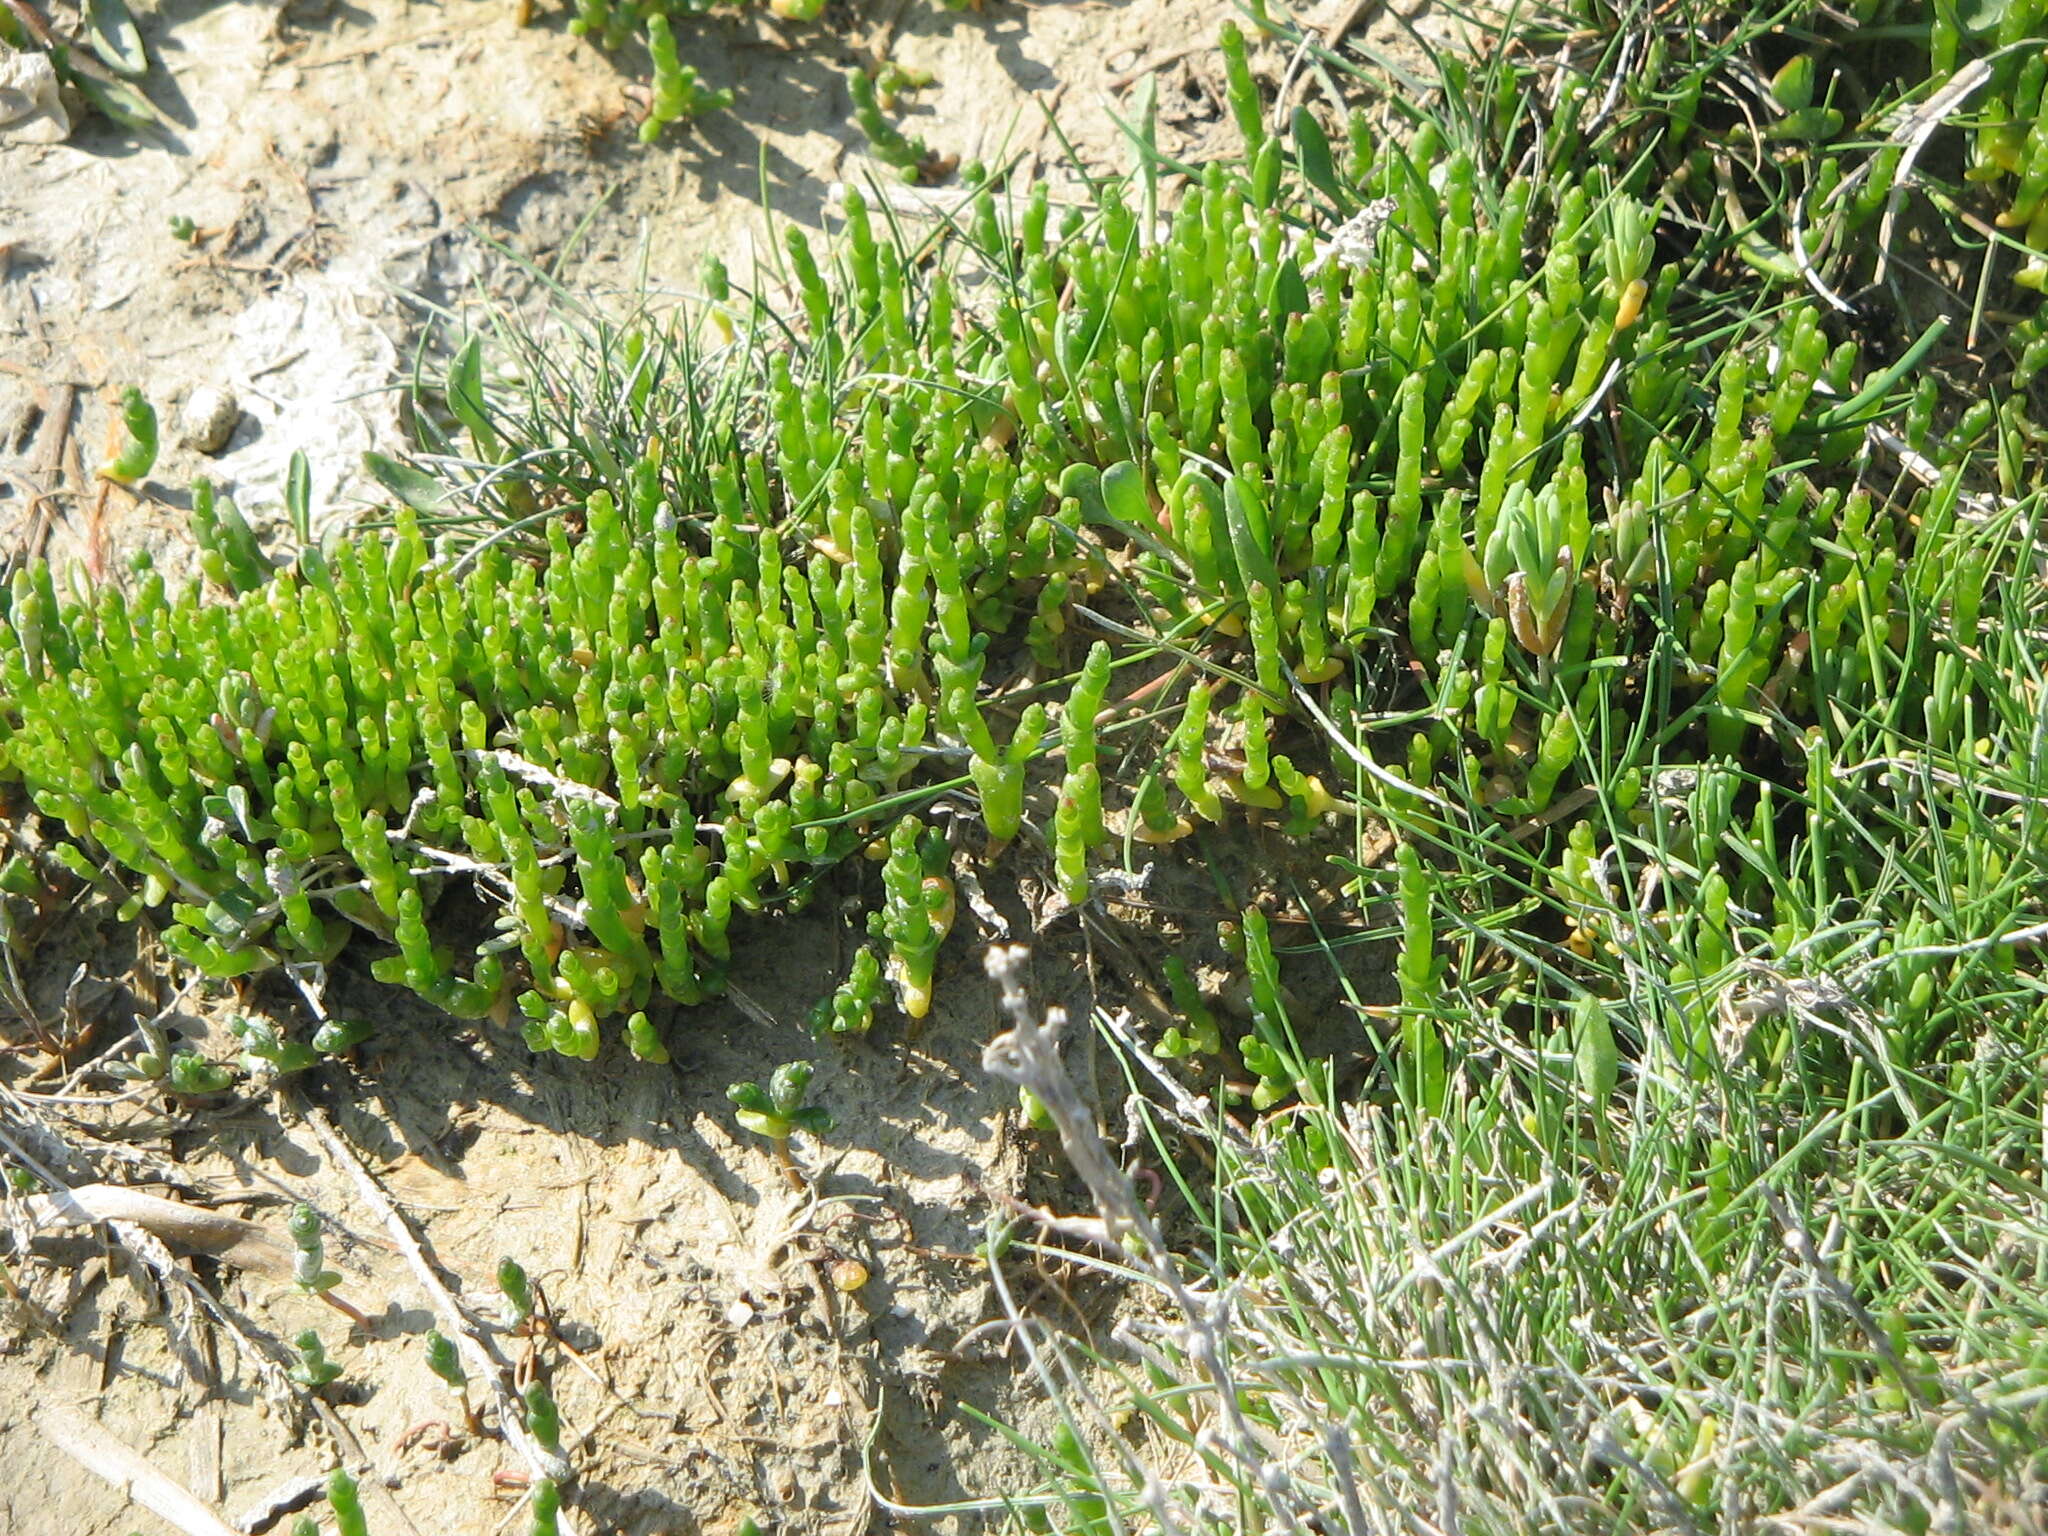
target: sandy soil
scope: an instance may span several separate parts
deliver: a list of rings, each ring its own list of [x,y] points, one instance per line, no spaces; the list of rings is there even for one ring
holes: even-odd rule
[[[230,1519],[343,1458],[367,1468],[373,1532],[481,1536],[513,1518],[523,1464],[495,1438],[473,1439],[423,1356],[431,1300],[345,1164],[357,1159],[423,1233],[438,1277],[491,1312],[490,1277],[511,1256],[544,1286],[561,1344],[501,1340],[509,1356],[545,1356],[577,1463],[575,1529],[630,1532],[861,1531],[875,1526],[862,1447],[891,1498],[928,1505],[1028,1487],[1029,1468],[960,1406],[1037,1421],[974,1248],[995,1192],[1058,1199],[1057,1169],[980,1070],[980,1045],[999,1025],[972,958],[989,933],[955,935],[934,1021],[845,1047],[811,1043],[798,1022],[850,950],[862,894],[850,883],[840,907],[761,929],[735,971],[747,1000],[702,1008],[672,1028],[673,1067],[534,1059],[505,1035],[452,1025],[343,965],[330,1002],[382,1026],[354,1067],[324,1067],[287,1091],[223,1103],[41,1101],[45,1133],[0,1114],[67,1181],[115,1180],[244,1215],[280,1238],[291,1200],[317,1206],[363,1330],[263,1268],[199,1259],[189,1269],[226,1311],[180,1344],[181,1303],[103,1237],[70,1237],[17,1271],[33,1307],[0,1305],[0,1527],[12,1536],[110,1536],[168,1529],[47,1444],[30,1420],[49,1405],[73,1404]],[[1021,174],[1060,175],[1041,107],[1094,165],[1122,163],[1113,110],[1142,62],[1159,61],[1165,147],[1194,160],[1230,144],[1217,64],[1204,50],[1228,0],[995,4],[969,17],[890,0],[800,47],[762,20],[707,22],[686,50],[738,106],[645,150],[633,140],[633,74],[564,32],[558,11],[518,28],[509,0],[326,0],[278,5],[163,0],[143,28],[161,66],[150,88],[179,125],[163,144],[88,119],[59,147],[0,146],[0,525],[101,577],[138,547],[174,568],[189,559],[181,487],[205,473],[272,522],[292,451],[312,461],[319,522],[352,517],[367,497],[360,454],[403,449],[400,383],[430,314],[480,292],[513,304],[536,291],[535,263],[585,289],[688,291],[707,251],[744,270],[774,215],[828,228],[831,183],[867,174],[842,81],[871,46],[937,75],[905,125],[962,159],[1022,156]],[[134,1015],[170,1001],[160,954],[56,910],[38,919],[28,981],[38,1011],[113,1045]],[[115,391],[135,383],[165,408],[201,384],[232,390],[242,413],[225,452],[208,457],[170,442],[145,498],[89,494]],[[805,1146],[802,1191],[733,1123],[723,1088],[800,1055],[821,1060],[817,1094],[842,1123],[828,1147]],[[1101,972],[1070,923],[1040,947],[1044,995],[1074,1008],[1131,997],[1129,960]],[[1085,1334],[1110,1301],[1076,1272],[1013,1258],[1008,1282],[1057,1325]],[[276,1382],[277,1342],[313,1326],[346,1372],[315,1401]],[[221,1058],[235,999],[219,989],[188,996],[166,1021]],[[1179,917],[1147,919],[1148,944],[1213,930],[1214,885],[1202,874]],[[0,1053],[0,1085],[23,1088],[37,1056]],[[1369,41],[1398,53],[1401,26],[1379,13]],[[173,213],[211,232],[192,248],[170,236]],[[999,900],[1027,930],[1029,882]],[[289,1010],[292,999],[266,987],[245,1006]]]
[[[1006,1409],[1000,1330],[978,1345],[965,1337],[996,1314],[986,1272],[970,1260],[991,1190],[1021,1191],[1027,1143],[978,1070],[979,1042],[995,1029],[985,990],[963,975],[926,1031],[821,1051],[790,1023],[831,981],[832,921],[820,916],[756,933],[757,958],[741,960],[748,1005],[702,1008],[678,1030],[672,1066],[534,1058],[505,1036],[457,1028],[377,986],[343,974],[331,1001],[383,1026],[353,1071],[326,1067],[286,1093],[216,1106],[135,1103],[56,1128],[75,1147],[93,1139],[150,1149],[149,1186],[191,1202],[228,1207],[280,1234],[291,1200],[306,1200],[330,1222],[329,1262],[345,1276],[338,1293],[371,1317],[364,1330],[293,1289],[287,1274],[200,1266],[242,1329],[210,1327],[198,1379],[188,1379],[152,1289],[94,1239],[46,1244],[29,1290],[62,1337],[15,1317],[0,1364],[0,1528],[15,1533],[127,1532],[136,1522],[123,1500],[40,1442],[27,1417],[49,1403],[73,1403],[230,1517],[342,1457],[371,1467],[373,1530],[464,1535],[497,1529],[518,1493],[493,1481],[524,1466],[497,1441],[468,1438],[451,1395],[426,1369],[423,1334],[436,1323],[430,1298],[359,1192],[345,1157],[353,1155],[421,1228],[442,1281],[496,1317],[492,1280],[500,1258],[516,1258],[543,1289],[564,1347],[549,1350],[585,1530],[732,1531],[749,1515],[777,1530],[858,1530],[868,1520],[861,1450],[872,1434],[884,1489],[911,1503],[940,1503],[1019,1482],[1019,1470],[955,1411],[960,1400]],[[826,1147],[801,1146],[806,1187],[789,1185],[765,1147],[735,1129],[722,1088],[800,1054],[822,1060],[814,1095],[845,1127]],[[346,1371],[316,1410],[267,1388],[250,1356],[315,1326]],[[225,1054],[220,1009],[201,1005],[168,1021],[209,1054]],[[1025,1263],[1011,1278],[1029,1294],[1062,1283]],[[350,1153],[321,1138],[307,1112],[326,1113]],[[870,1276],[845,1292],[851,1262]],[[502,1340],[513,1359],[533,1347]]]

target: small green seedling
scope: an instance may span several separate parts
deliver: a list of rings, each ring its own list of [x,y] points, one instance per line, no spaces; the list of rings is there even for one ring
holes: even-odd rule
[[[467,1377],[454,1342],[436,1330],[430,1330],[426,1342],[429,1369],[449,1386],[456,1395],[463,1411],[466,1426],[470,1434],[480,1436],[483,1432],[480,1420],[467,1390]]]
[[[627,1023],[627,1038],[630,1049],[637,1059],[658,1065],[666,1064],[671,1060],[669,1052],[643,1010],[632,1014]]]
[[[894,111],[902,94],[926,88],[935,83],[936,77],[933,71],[905,66],[894,61],[887,61],[880,67],[874,78],[877,102],[883,110]]]
[[[528,1386],[525,1394],[526,1426],[542,1447],[557,1457],[562,1454],[559,1413],[544,1383],[537,1380]]]
[[[324,1245],[320,1217],[311,1206],[301,1203],[295,1207],[288,1221],[288,1229],[295,1247],[294,1282],[301,1291],[309,1295],[323,1295],[341,1283],[342,1275],[324,1267]]]
[[[642,143],[654,143],[667,123],[678,121],[686,123],[707,112],[731,106],[735,93],[729,88],[707,88],[695,67],[681,62],[673,32],[667,17],[658,11],[647,18],[647,42],[655,68],[650,113],[638,129]]]
[[[811,1010],[808,1021],[813,1034],[864,1034],[872,1025],[876,1008],[883,998],[885,987],[883,964],[874,946],[868,945],[856,952],[847,977],[834,991],[818,1001]]]
[[[116,448],[98,470],[101,477],[131,488],[148,476],[155,463],[158,451],[158,434],[156,414],[139,388],[131,386],[122,395],[120,432]]]
[[[356,1482],[343,1468],[337,1468],[330,1476],[327,1487],[328,1501],[336,1520],[337,1536],[369,1536],[367,1519],[362,1507]]]
[[[342,1367],[326,1357],[323,1344],[316,1330],[309,1328],[300,1332],[293,1341],[299,1360],[288,1372],[292,1380],[309,1389],[316,1389],[330,1383],[341,1374]]]
[[[534,1312],[534,1299],[527,1275],[517,1261],[508,1257],[501,1262],[497,1274],[497,1282],[507,1304],[507,1326],[515,1330],[529,1324]]]
[[[875,79],[857,69],[849,77],[848,82],[857,121],[877,158],[897,169],[905,180],[915,182],[921,177],[933,157],[922,139],[907,136],[884,116]]]
[[[180,1051],[170,1058],[164,1079],[169,1089],[176,1094],[197,1097],[225,1092],[235,1080],[231,1069],[215,1064],[193,1051]]]
[[[317,1064],[321,1054],[309,1045],[284,1038],[274,1023],[268,1020],[244,1016],[231,1021],[230,1027],[243,1043],[243,1066],[252,1073],[262,1073],[267,1069],[271,1075],[283,1076],[302,1071]]]
[[[821,1139],[833,1129],[833,1118],[824,1108],[803,1104],[814,1070],[810,1062],[791,1062],[775,1070],[765,1091],[755,1082],[731,1085],[726,1094],[737,1107],[740,1126],[769,1140],[787,1178],[801,1186],[801,1178],[787,1149],[788,1139],[799,1129]]]
[[[195,222],[188,216],[181,214],[172,214],[169,220],[170,231],[174,239],[187,244],[193,244],[197,242],[199,231]]]
[[[300,1203],[288,1220],[288,1230],[295,1246],[294,1283],[303,1294],[320,1298],[360,1327],[368,1328],[369,1320],[360,1310],[334,1292],[344,1277],[325,1267],[322,1227],[318,1214],[311,1206]]]

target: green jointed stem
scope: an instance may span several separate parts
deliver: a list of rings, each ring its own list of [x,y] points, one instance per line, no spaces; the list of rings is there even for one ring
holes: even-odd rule
[[[129,387],[122,395],[120,443],[113,455],[100,468],[100,475],[123,485],[133,486],[147,477],[155,463],[158,450],[158,426],[155,412],[139,388]]]

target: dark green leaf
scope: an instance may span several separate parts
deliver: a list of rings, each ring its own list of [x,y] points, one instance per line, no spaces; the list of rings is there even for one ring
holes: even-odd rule
[[[783,1119],[793,1119],[804,1098],[813,1074],[812,1063],[800,1061],[788,1063],[777,1069],[771,1077],[769,1088],[769,1096],[775,1113]]]
[[[1146,493],[1143,473],[1135,463],[1126,460],[1110,465],[1101,475],[1100,488],[1103,504],[1109,515],[1119,523],[1136,527],[1152,520],[1152,512]]]
[[[1091,521],[1101,521],[1105,513],[1101,492],[1101,473],[1095,466],[1085,463],[1075,463],[1068,466],[1061,475],[1058,484],[1058,492],[1061,500],[1074,499],[1081,503],[1084,518]]]
[[[1262,582],[1277,595],[1281,585],[1273,555],[1265,511],[1257,496],[1244,487],[1241,475],[1233,475],[1223,488],[1225,519],[1238,569],[1245,583]]]
[[[149,62],[140,33],[124,0],[87,0],[86,13],[89,39],[96,54],[110,69],[130,78],[143,76],[149,68]]]
[[[501,441],[491,424],[483,387],[479,343],[475,337],[470,337],[450,362],[446,388],[448,408],[469,432],[478,453],[483,458],[494,462],[499,458]]]
[[[422,471],[373,451],[366,451],[363,456],[364,467],[383,487],[407,506],[422,514],[433,514],[441,509],[447,493],[440,483]]]
[[[172,123],[138,88],[108,73],[91,57],[73,58],[69,49],[59,46],[51,50],[51,57],[61,77],[78,89],[93,109],[122,126],[136,130],[169,129]]]
[[[311,488],[309,464],[303,450],[295,450],[290,461],[286,479],[284,500],[290,522],[300,545],[311,545]]]
[[[1296,262],[1290,258],[1279,265],[1274,274],[1269,306],[1275,332],[1281,331],[1289,315],[1310,312],[1311,302],[1306,283]]]
[[[1340,214],[1349,212],[1350,201],[1338,181],[1330,145],[1321,125],[1306,106],[1296,108],[1292,121],[1292,131],[1298,161],[1304,178],[1335,205]]]
[[[755,1082],[730,1085],[727,1090],[727,1098],[743,1111],[766,1116],[774,1115],[774,1105],[765,1091]]]
[[[1596,1106],[1604,1105],[1612,1095],[1618,1082],[1619,1055],[1606,1007],[1596,999],[1588,997],[1577,1007],[1578,1034],[1575,1053],[1575,1061],[1582,1090]]]

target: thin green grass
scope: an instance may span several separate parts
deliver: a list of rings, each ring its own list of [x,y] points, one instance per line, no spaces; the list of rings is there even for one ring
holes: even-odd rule
[[[1163,1320],[1136,1305],[1113,1346],[1097,1352],[1033,1333],[1046,1378],[1095,1383],[1043,1457],[1059,1514],[1019,1516],[1029,1528],[1081,1531],[2035,1531],[2048,1528],[2048,1186],[2044,1186],[2048,1000],[2035,959],[2047,938],[2048,604],[2029,543],[2040,501],[2027,487],[2024,413],[1995,401],[1931,502],[1902,474],[1876,515],[1920,524],[1897,583],[1857,598],[1872,623],[1849,653],[1808,655],[1813,718],[1788,715],[1782,688],[1760,700],[1766,746],[1737,762],[1700,752],[1705,701],[1679,708],[1687,667],[1677,615],[1665,608],[1628,727],[1598,708],[1573,745],[1583,839],[1524,836],[1453,782],[1427,801],[1371,765],[1431,707],[1321,718],[1362,813],[1353,876],[1370,889],[1365,830],[1381,820],[1432,854],[1432,879],[1402,884],[1408,919],[1318,944],[1347,989],[1338,947],[1407,932],[1401,973],[1418,981],[1399,1008],[1350,1007],[1383,1056],[1357,1103],[1306,1091],[1244,1136],[1179,1104],[1153,1113],[1154,1155],[1169,1168],[1192,1142],[1217,1166],[1212,1186],[1179,1185],[1202,1228]],[[1676,368],[1690,349],[1754,336],[1784,299],[1724,277],[1747,226],[1726,202],[1702,210],[1687,309],[1656,342]],[[1806,7],[1737,17],[1697,62],[1710,81]],[[1519,106],[1499,124],[1527,149],[1492,164],[1541,174],[1555,148]],[[1614,19],[1586,73],[1612,72],[1652,18],[1646,6]],[[1422,131],[1470,146],[1490,135],[1452,91]],[[1896,413],[1913,382],[1899,369],[1854,408]],[[1418,1035],[1430,1035],[1441,1078],[1425,1084],[1414,1064]],[[1486,53],[1487,99],[1507,75],[1499,47]],[[1921,387],[1919,445],[1934,407],[1958,409]],[[1124,1020],[1102,1019],[1119,1049],[1136,1045]],[[1230,1412],[1250,1417],[1252,1441],[1232,1436]]]

